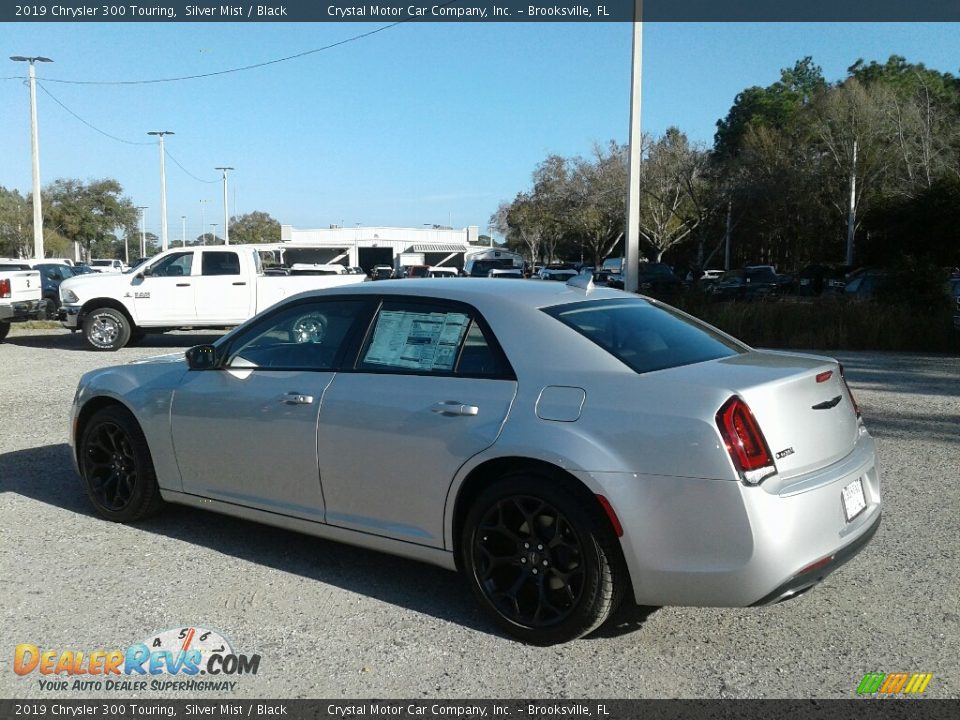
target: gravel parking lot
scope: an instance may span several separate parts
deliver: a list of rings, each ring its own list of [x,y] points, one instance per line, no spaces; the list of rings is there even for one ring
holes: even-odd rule
[[[86,350],[81,337],[60,331],[14,330],[0,349],[0,616],[3,633],[0,697],[104,697],[105,692],[41,691],[36,675],[20,678],[10,668],[14,644],[31,642],[47,649],[121,649],[169,627],[200,626],[222,630],[238,651],[262,655],[259,674],[239,678],[234,697],[658,697],[790,697],[851,698],[864,672],[933,672],[928,697],[960,697],[960,358],[864,353],[842,354],[849,378],[879,448],[885,505],[883,526],[866,551],[816,589],[794,601],[759,609],[650,608],[626,613],[595,637],[548,649],[527,647],[500,636],[480,614],[465,582],[444,570],[209,513],[177,507],[133,528],[95,519],[70,463],[66,442],[68,409],[80,375],[89,369],[185,348],[214,336],[182,333],[148,337],[142,346],[104,355]],[[123,693],[117,697],[150,697],[148,693]]]

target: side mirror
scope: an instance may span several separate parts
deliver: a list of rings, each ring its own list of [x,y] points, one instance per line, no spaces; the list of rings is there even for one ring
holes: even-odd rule
[[[216,367],[217,361],[216,348],[212,345],[200,345],[189,348],[185,353],[185,357],[190,370],[208,370]]]

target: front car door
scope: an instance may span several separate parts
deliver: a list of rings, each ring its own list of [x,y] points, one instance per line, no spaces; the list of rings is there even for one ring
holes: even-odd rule
[[[196,321],[194,262],[195,253],[192,249],[165,255],[156,262],[145,267],[141,272],[133,274],[129,291],[133,298],[138,324],[160,326],[165,324],[178,325],[186,325]]]
[[[317,420],[324,394],[351,339],[365,328],[372,308],[369,300],[333,299],[307,299],[269,312],[223,346],[224,361],[218,369],[189,371],[174,396],[171,413],[172,438],[186,493],[315,521],[323,520],[324,504],[317,464]]]
[[[516,381],[505,357],[482,318],[467,305],[417,299],[385,300],[380,307],[352,371],[338,373],[326,391],[320,414],[318,453],[328,524],[434,547],[443,547],[443,515],[447,491],[457,471],[469,458],[494,444],[516,393]]]

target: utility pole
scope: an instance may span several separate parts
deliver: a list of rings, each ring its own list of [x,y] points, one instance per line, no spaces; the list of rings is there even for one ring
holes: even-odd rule
[[[50,59],[42,56],[27,57],[23,56],[11,56],[10,60],[17,62],[29,62],[28,74],[31,117],[32,182],[33,186],[32,191],[34,247],[34,258],[41,261],[44,257],[44,245],[42,215],[42,203],[40,185],[39,149],[36,98],[36,85],[35,62],[54,62]]]
[[[635,0],[634,10],[630,108],[629,151],[628,165],[629,185],[627,204],[626,233],[624,243],[624,261],[623,274],[625,291],[634,293],[638,291],[639,277],[639,218],[640,196],[640,169],[642,157],[642,137],[641,114],[642,86],[642,45],[643,29],[642,14],[643,4],[642,0]]]
[[[856,187],[857,157],[858,145],[855,139],[853,144],[852,169],[850,179],[850,194],[848,218],[846,258],[846,266],[852,266],[854,261],[854,246],[856,215]]]
[[[218,223],[210,223],[211,231],[211,244],[215,243],[216,239],[216,237],[215,230],[218,225]]]
[[[732,201],[728,199],[728,205],[727,209],[725,235],[725,245],[724,268],[725,272],[731,270],[731,229],[732,207]]]
[[[229,237],[229,224],[228,201],[228,192],[227,171],[235,169],[232,167],[227,166],[214,168],[222,171],[223,189],[224,224],[225,230],[224,242],[227,246],[230,244]]]
[[[145,230],[145,211],[149,206],[137,206],[137,208],[140,212],[141,224],[141,234],[140,257],[146,257]]]
[[[165,252],[168,248],[167,213],[166,196],[164,136],[175,134],[171,131],[151,131],[146,134],[159,137],[160,159],[161,199],[161,250]]]
[[[182,247],[185,247],[185,234],[186,216],[182,214],[181,218],[182,224],[182,232],[181,239]]]

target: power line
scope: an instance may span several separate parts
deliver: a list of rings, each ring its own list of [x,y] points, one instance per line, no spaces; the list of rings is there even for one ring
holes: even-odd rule
[[[143,142],[131,141],[117,137],[98,128],[81,117],[62,102],[45,88],[39,80],[37,84],[44,93],[45,93],[72,116],[85,125],[98,133],[118,142],[130,145],[151,145],[156,144],[151,141]]]
[[[165,149],[165,155],[171,159],[180,169],[190,177],[195,180],[202,183],[212,184],[219,183],[221,179],[207,180],[198,177],[189,171],[174,157]]]
[[[68,80],[45,78],[45,81],[66,84],[89,85],[132,85],[164,83],[207,78],[256,69],[300,58],[325,51],[367,38],[410,21],[414,18],[410,17],[381,27],[325,46],[284,57],[259,63],[223,70],[206,73],[175,77],[143,80],[119,81],[94,81]],[[451,0],[436,7],[443,7],[454,4],[460,0]]]

